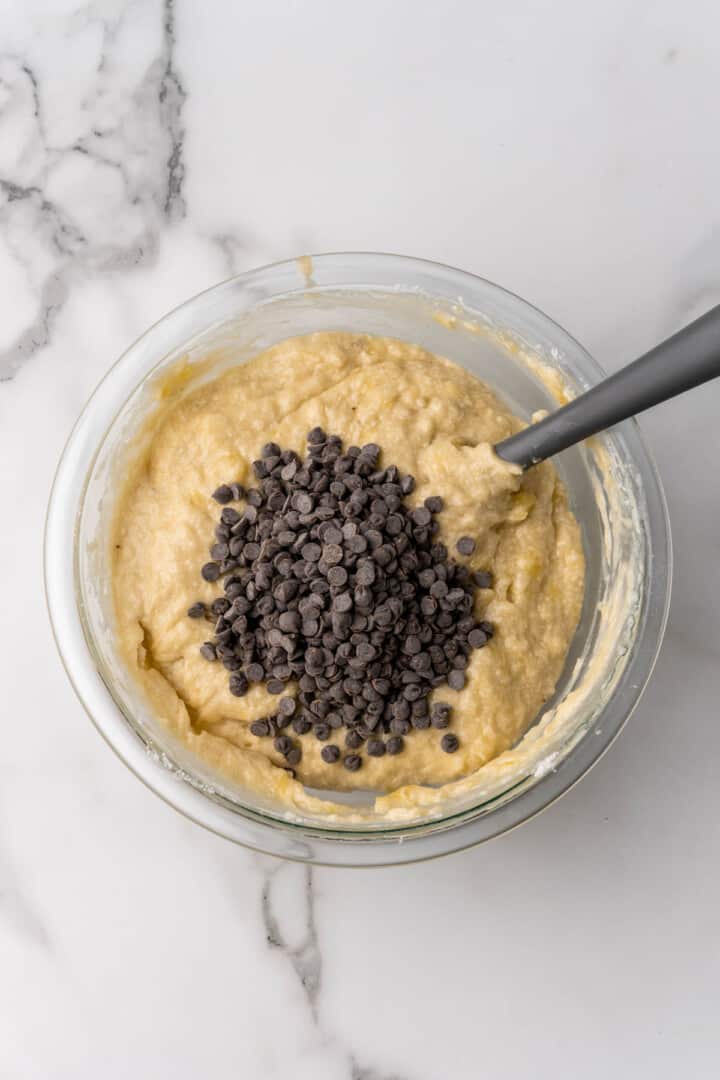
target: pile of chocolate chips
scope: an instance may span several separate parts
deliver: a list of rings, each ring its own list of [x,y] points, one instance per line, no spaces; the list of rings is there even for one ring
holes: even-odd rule
[[[447,703],[428,704],[430,691],[445,684],[458,691],[464,686],[469,655],[492,638],[493,625],[473,618],[474,588],[489,588],[492,580],[487,572],[474,573],[448,556],[447,547],[435,540],[443,499],[434,495],[414,509],[403,501],[414,489],[414,478],[392,465],[379,469],[380,448],[375,444],[343,449],[340,437],[315,428],[309,433],[307,459],[269,442],[253,466],[258,484],[246,491],[238,484],[222,484],[212,497],[224,506],[202,577],[210,583],[222,578],[224,594],[210,604],[194,603],[187,615],[215,621],[214,635],[200,650],[205,660],[222,663],[230,673],[229,688],[236,697],[245,695],[251,683],[265,682],[269,693],[283,695],[287,683],[296,679],[299,695],[281,697],[275,714],[250,725],[257,737],[270,737],[290,768],[300,762],[302,750],[296,737],[311,734],[323,743],[322,760],[356,771],[362,764],[361,747],[372,757],[400,753],[411,730],[449,727],[451,710]],[[450,754],[459,748],[458,736],[448,731],[440,737],[440,747]],[[461,537],[456,546],[463,556],[473,553],[473,538]],[[243,499],[246,504],[242,512],[226,504]],[[344,751],[338,744],[344,728]]]

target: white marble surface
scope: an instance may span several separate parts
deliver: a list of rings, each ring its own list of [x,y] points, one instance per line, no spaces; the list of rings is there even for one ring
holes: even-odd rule
[[[41,592],[41,532],[49,484],[63,441],[85,397],[119,352],[168,307],[235,270],[309,250],[376,249],[423,255],[480,272],[532,300],[564,324],[611,369],[720,299],[720,143],[714,129],[720,56],[720,11],[714,2],[529,3],[291,0],[147,0],[1,0],[0,5],[0,720],[0,1076],[4,1078],[213,1078],[352,1080],[501,1078],[711,1077],[717,1068],[720,694],[720,386],[711,386],[658,409],[643,422],[667,484],[676,544],[676,585],[669,632],[654,681],[624,735],[592,774],[551,810],[513,834],[461,856],[400,871],[310,871],[247,854],[185,821],[136,782],[99,739],[70,691],[51,642]]]

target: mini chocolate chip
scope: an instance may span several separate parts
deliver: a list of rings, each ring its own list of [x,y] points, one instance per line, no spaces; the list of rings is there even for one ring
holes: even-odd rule
[[[473,579],[477,587],[481,589],[487,589],[492,588],[493,582],[493,578],[491,573],[487,571],[478,571],[473,575]]]
[[[278,712],[284,716],[291,717],[295,713],[297,706],[296,700],[292,697],[282,697],[278,704]]]
[[[326,741],[330,736],[331,730],[330,725],[323,721],[319,721],[313,725],[313,732],[316,738],[320,741]]]
[[[433,514],[439,513],[443,508],[443,499],[439,496],[430,496],[424,500],[424,506]]]
[[[345,741],[346,747],[350,749],[357,749],[362,746],[364,740],[362,735],[357,730],[351,730],[346,734]]]
[[[288,736],[280,735],[274,739],[273,746],[278,753],[285,755],[292,749],[293,745],[292,739]]]
[[[304,492],[297,492],[292,496],[291,505],[301,514],[308,514],[312,511],[314,504],[312,497],[308,494]]]
[[[469,536],[464,536],[457,540],[456,547],[459,553],[464,556],[470,556],[474,552],[476,544],[474,539]]]
[[[457,691],[462,690],[465,685],[466,679],[464,671],[457,669],[452,669],[449,673],[447,679],[448,685],[453,689]]]
[[[229,687],[231,694],[238,697],[242,697],[247,693],[249,686],[248,680],[242,672],[238,672],[233,674],[232,674],[229,680]]]
[[[445,729],[449,724],[450,720],[451,708],[449,704],[442,702],[437,702],[433,704],[430,715],[432,726],[437,729]]]
[[[330,585],[337,588],[346,585],[348,578],[348,574],[346,569],[341,566],[331,566],[327,574],[327,580]]]
[[[199,601],[190,606],[186,614],[191,618],[195,619],[200,618],[205,615],[206,607],[204,603]]]
[[[264,719],[253,721],[250,725],[250,730],[253,735],[257,737],[267,737],[270,733],[270,727],[268,721]]]
[[[343,760],[343,764],[346,769],[351,772],[358,771],[362,765],[362,759],[360,755],[354,754],[349,754]]]
[[[204,659],[212,662],[217,660],[217,655],[215,645],[211,642],[205,642],[200,648],[200,652]]]
[[[286,761],[289,766],[296,766],[300,761],[302,757],[302,750],[300,746],[295,745],[284,755]]]
[[[233,498],[233,493],[231,487],[225,484],[222,484],[213,492],[212,497],[216,502],[223,505],[229,503]]]
[[[459,739],[454,733],[448,732],[441,738],[440,745],[442,750],[447,753],[454,753],[459,747]]]
[[[386,750],[389,755],[396,755],[401,753],[404,748],[404,738],[400,735],[393,735],[386,741]]]
[[[386,751],[386,744],[382,739],[376,738],[372,738],[368,740],[366,749],[369,756],[380,757],[384,755]]]
[[[201,575],[205,581],[210,582],[217,581],[220,576],[220,568],[217,562],[208,562],[201,567]]]
[[[332,605],[333,610],[339,613],[349,612],[353,606],[353,599],[350,593],[346,592],[340,594],[334,598]]]
[[[312,724],[310,720],[306,717],[301,715],[302,716],[295,716],[292,721],[292,727],[296,734],[301,735],[307,734],[311,730]]]
[[[357,534],[355,534],[346,539],[347,550],[354,554],[362,554],[367,550],[368,542],[364,536]]]
[[[478,627],[470,632],[468,636],[468,642],[471,647],[475,649],[479,649],[485,645],[489,639],[487,634]]]
[[[340,758],[341,754],[340,748],[334,744],[328,744],[321,749],[321,756],[324,761],[329,764],[336,764]]]

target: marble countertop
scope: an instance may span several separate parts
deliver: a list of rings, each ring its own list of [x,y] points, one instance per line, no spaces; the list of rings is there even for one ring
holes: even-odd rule
[[[711,1076],[716,1068],[720,825],[720,487],[720,385],[711,385],[657,409],[642,422],[667,487],[676,545],[675,590],[667,639],[652,683],[623,735],[590,775],[541,817],[491,844],[439,862],[393,871],[310,870],[247,853],[187,822],[138,783],[97,736],[71,691],[52,645],[40,576],[43,517],[54,466],[73,420],[94,385],[128,343],[174,304],[233,272],[306,251],[353,249],[400,251],[466,267],[528,298],[569,328],[611,370],[720,300],[720,143],[711,127],[720,58],[720,12],[713,2],[524,3],[306,0],[205,0],[28,0],[0,3],[0,550],[0,718],[0,1077],[44,1080],[232,1078],[314,1080],[430,1080]]]

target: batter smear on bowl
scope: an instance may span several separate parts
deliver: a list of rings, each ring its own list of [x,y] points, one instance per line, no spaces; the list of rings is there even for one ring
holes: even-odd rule
[[[441,785],[475,771],[517,741],[554,691],[579,617],[585,583],[581,535],[553,466],[546,462],[524,474],[495,457],[492,446],[522,426],[488,387],[462,368],[413,345],[391,339],[327,332],[283,342],[199,387],[171,396],[153,417],[118,501],[114,524],[113,585],[117,627],[123,655],[160,718],[202,759],[239,783],[290,805],[304,785],[332,790],[370,789],[391,793],[408,785]]]

